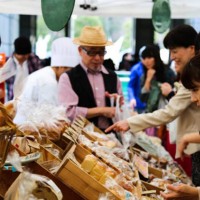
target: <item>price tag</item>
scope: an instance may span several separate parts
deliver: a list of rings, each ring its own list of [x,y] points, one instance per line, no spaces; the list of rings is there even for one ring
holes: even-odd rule
[[[149,174],[148,167],[148,163],[145,161],[140,157],[135,154],[133,160],[134,163],[140,173],[146,178],[148,178]]]

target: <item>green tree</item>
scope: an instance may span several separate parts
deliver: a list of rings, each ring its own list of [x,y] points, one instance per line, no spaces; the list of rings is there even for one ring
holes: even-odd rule
[[[81,29],[85,26],[102,26],[102,22],[100,18],[101,17],[96,16],[90,17],[92,16],[79,16],[79,18],[78,16],[74,22],[74,26],[73,24],[72,29],[74,29],[74,33],[73,35],[74,37],[78,37],[80,35]]]

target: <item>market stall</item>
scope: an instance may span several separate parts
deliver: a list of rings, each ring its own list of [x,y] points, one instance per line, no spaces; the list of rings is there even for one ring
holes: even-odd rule
[[[52,180],[62,193],[64,199],[79,199],[98,199],[102,198],[109,199],[162,199],[159,194],[160,191],[164,191],[167,183],[184,183],[191,184],[191,180],[182,169],[171,157],[167,151],[160,145],[158,141],[142,133],[137,138],[130,138],[131,133],[127,133],[128,137],[122,139],[122,143],[119,142],[113,133],[107,135],[104,133],[83,117],[79,117],[71,124],[65,124],[65,128],[61,131],[59,139],[52,139],[52,134],[50,134],[51,141],[46,133],[47,138],[39,140],[33,128],[27,130],[27,126],[19,126],[15,127],[15,133],[10,146],[9,151],[17,150],[21,157],[23,168],[28,168],[30,172],[41,176],[45,176]],[[5,195],[24,172],[14,172],[9,160],[5,161],[1,158],[2,164],[0,182],[1,187],[0,192],[2,198]],[[45,127],[39,131],[43,135]],[[2,118],[8,115],[1,112]],[[5,179],[9,176],[9,182]],[[37,137],[33,139],[33,135]],[[6,111],[3,106],[3,110]]]

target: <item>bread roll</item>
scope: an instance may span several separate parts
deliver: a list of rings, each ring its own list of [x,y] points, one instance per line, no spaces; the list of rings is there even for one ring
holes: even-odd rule
[[[92,155],[87,155],[81,164],[81,166],[84,170],[85,171],[89,173],[90,173],[93,168],[97,163],[98,160],[96,156],[95,158],[95,156],[91,154]]]
[[[4,104],[4,106],[11,118],[14,119],[15,115],[16,115],[16,111],[15,104],[14,100],[12,101],[10,101]]]
[[[117,172],[113,169],[109,167],[108,168],[107,166],[106,171],[100,179],[99,182],[104,185],[105,184],[107,179],[110,177],[114,179],[117,175]]]

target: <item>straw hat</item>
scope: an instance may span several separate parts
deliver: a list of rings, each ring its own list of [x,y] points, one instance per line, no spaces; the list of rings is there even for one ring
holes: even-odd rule
[[[103,27],[97,26],[96,27],[84,26],[82,30],[80,35],[79,38],[75,38],[73,41],[75,44],[85,46],[108,46],[114,44],[110,41],[107,41],[106,35],[105,34],[102,28]]]
[[[80,55],[79,55],[77,46],[73,43],[71,38],[65,37],[61,37],[63,38],[59,38],[53,41],[52,45],[51,60],[51,66],[60,67],[60,66],[69,67],[75,67],[80,61]]]

